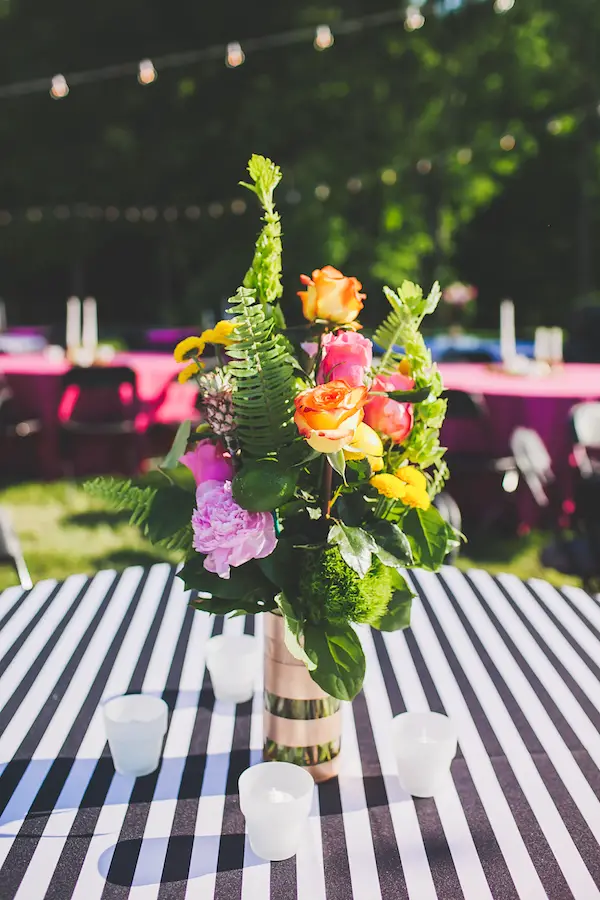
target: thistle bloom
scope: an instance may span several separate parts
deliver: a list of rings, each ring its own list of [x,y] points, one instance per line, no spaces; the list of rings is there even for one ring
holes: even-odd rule
[[[224,482],[232,479],[234,472],[231,457],[226,454],[224,446],[220,442],[214,443],[208,438],[197,443],[194,449],[180,458],[179,462],[186,466],[192,473],[197,485],[207,481]]]
[[[322,269],[317,269],[312,272],[312,278],[305,275],[300,276],[302,283],[307,286],[307,290],[298,292],[302,302],[304,317],[311,322],[318,318],[339,324],[349,324],[355,320],[363,307],[363,301],[367,295],[360,293],[362,285],[355,277],[344,276],[340,271],[331,266],[327,266]]]
[[[357,333],[350,331],[340,331],[342,332],[325,334],[322,339],[323,355],[317,376],[317,384],[325,383],[331,378],[338,380],[343,380],[354,387],[363,385],[367,370],[371,367],[373,354],[371,341]]]
[[[198,486],[196,494],[197,507],[192,516],[193,546],[197,552],[205,554],[204,569],[224,579],[230,579],[231,566],[238,567],[252,559],[258,559],[270,556],[277,544],[273,517],[270,513],[246,511],[233,500],[231,482],[206,481]]]

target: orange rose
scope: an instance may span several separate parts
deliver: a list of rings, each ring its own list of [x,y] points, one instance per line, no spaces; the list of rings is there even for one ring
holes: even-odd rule
[[[313,270],[312,279],[305,275],[300,276],[302,283],[308,286],[308,290],[297,292],[302,301],[304,317],[311,322],[318,318],[339,324],[349,324],[355,320],[363,307],[362,300],[367,296],[359,292],[363,285],[354,277],[347,277],[332,266],[327,266],[322,269]]]
[[[296,412],[294,418],[299,431],[315,451],[323,453],[335,453],[353,441],[357,427],[363,419],[363,407],[368,395],[368,389],[363,386],[352,388],[346,381],[336,380],[302,392],[295,399]]]

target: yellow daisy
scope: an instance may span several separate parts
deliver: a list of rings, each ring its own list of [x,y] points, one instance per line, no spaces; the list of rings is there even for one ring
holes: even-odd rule
[[[192,336],[185,339],[178,343],[173,354],[175,361],[181,363],[195,356],[201,355],[205,347],[205,340],[201,337]]]
[[[204,364],[192,361],[184,368],[179,372],[178,376],[178,380],[180,384],[184,384],[186,382],[200,371],[201,367],[204,368]]]
[[[381,494],[389,499],[403,499],[408,488],[405,484],[393,475],[384,473],[374,475],[370,480],[370,484]]]
[[[411,485],[405,485],[405,492],[402,497],[402,502],[414,508],[416,508],[426,511],[431,505],[431,501],[426,491]]]
[[[422,491],[427,491],[427,481],[423,473],[413,466],[406,466],[396,470],[395,475],[402,481]]]
[[[204,331],[201,337],[205,343],[218,344],[228,346],[234,342],[230,337],[235,327],[232,321],[226,320],[222,320],[215,325],[214,329],[209,329]]]

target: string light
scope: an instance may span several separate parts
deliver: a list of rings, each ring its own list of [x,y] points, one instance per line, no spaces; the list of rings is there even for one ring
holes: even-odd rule
[[[228,68],[235,68],[241,66],[245,60],[245,55],[239,42],[232,42],[227,45],[226,64]]]
[[[389,168],[384,170],[383,170],[380,177],[384,185],[388,186],[392,186],[396,183],[397,179],[397,174],[395,170]]]
[[[200,208],[195,205],[186,208],[185,213],[186,217],[191,220],[197,220],[200,218],[201,212]]]
[[[155,82],[158,76],[155,67],[150,59],[140,60],[138,74],[138,82],[142,85],[147,85]]]
[[[233,200],[231,204],[231,212],[235,215],[242,215],[246,212],[247,206],[246,201],[240,198]]]
[[[331,192],[331,188],[325,184],[317,185],[314,192],[317,199],[323,202],[329,198]]]
[[[168,207],[164,210],[163,215],[165,221],[169,222],[173,222],[177,220],[178,216],[178,210],[174,207]]]
[[[407,6],[406,15],[405,27],[407,31],[413,31],[422,28],[425,23],[425,18],[421,12],[419,7],[415,6]]]
[[[3,210],[0,213],[0,226],[6,226],[10,224],[12,220],[12,216],[9,211]]]
[[[147,207],[142,210],[142,217],[145,221],[149,222],[153,222],[157,219],[158,213],[155,207]]]
[[[428,175],[432,170],[433,165],[430,159],[420,159],[416,165],[417,172],[422,175]]]
[[[320,50],[325,50],[331,47],[334,42],[334,37],[329,25],[318,25],[317,27],[314,42],[315,49]]]
[[[53,99],[61,99],[67,96],[69,92],[69,87],[63,74],[58,74],[52,77],[50,93]]]
[[[108,221],[112,222],[116,221],[119,217],[120,213],[119,209],[113,206],[108,206],[105,211],[105,216]]]
[[[470,148],[462,148],[457,152],[456,156],[458,163],[462,165],[467,165],[472,161],[473,153]]]
[[[503,14],[511,10],[515,5],[515,0],[495,0],[494,5],[494,11],[499,14]]]
[[[347,187],[348,191],[355,194],[360,192],[362,190],[363,184],[361,179],[357,177],[351,177],[347,182]]]
[[[125,210],[125,217],[129,222],[136,223],[140,221],[141,215],[140,210],[134,207],[130,207]]]
[[[219,218],[223,215],[224,211],[224,206],[218,202],[214,202],[209,205],[208,209],[208,213],[211,218]]]
[[[43,217],[43,213],[41,209],[33,207],[27,210],[26,213],[26,217],[30,222],[35,223],[39,223]]]
[[[505,134],[500,140],[500,147],[505,151],[509,151],[513,150],[516,145],[516,140],[513,135],[509,134]]]
[[[559,134],[562,130],[562,124],[560,120],[556,119],[551,119],[547,124],[546,128],[550,134],[555,135]]]
[[[54,208],[54,216],[58,219],[63,221],[69,219],[71,213],[69,207],[65,205],[60,205]]]

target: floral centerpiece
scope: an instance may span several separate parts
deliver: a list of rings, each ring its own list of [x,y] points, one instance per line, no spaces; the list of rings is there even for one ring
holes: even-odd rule
[[[358,318],[366,299],[359,281],[328,265],[300,278],[304,326],[286,327],[285,311],[294,301],[281,302],[281,228],[273,197],[282,173],[270,160],[254,155],[249,164],[251,183],[245,185],[258,199],[265,213],[252,264],[229,307],[230,319],[177,345],[174,356],[182,365],[179,381],[197,381],[204,421],[195,431],[184,421],[155,481],[142,487],[129,482],[95,481],[89,489],[132,511],[132,519],[151,540],[181,551],[185,562],[178,575],[192,591],[193,607],[214,614],[267,613],[265,685],[265,756],[309,765],[319,777],[331,776],[339,749],[339,704],[356,696],[365,675],[365,659],[355,625],[366,624],[385,631],[408,627],[413,594],[402,572],[409,567],[437,570],[458,538],[431,502],[448,477],[438,436],[446,409],[440,377],[419,331],[423,318],[434,311],[441,297],[437,283],[426,297],[418,286],[406,280],[399,290],[384,289],[391,310],[372,338],[384,355],[374,361],[372,342],[360,333]],[[215,371],[203,375],[203,352],[208,343],[216,345],[221,363]]]
[[[442,299],[444,306],[446,322],[452,329],[460,331],[462,327],[472,321],[476,312],[476,301],[479,293],[475,286],[459,282],[454,282],[445,288],[442,294]]]

